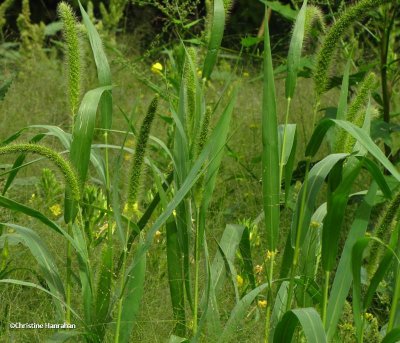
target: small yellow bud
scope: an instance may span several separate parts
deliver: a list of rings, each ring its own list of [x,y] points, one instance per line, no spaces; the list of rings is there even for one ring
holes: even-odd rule
[[[263,266],[261,265],[256,265],[255,268],[255,273],[257,274],[261,274],[263,271]]]
[[[62,213],[61,206],[58,204],[56,204],[54,205],[49,208],[52,213],[55,217],[57,217]]]
[[[261,308],[266,308],[267,306],[267,300],[258,300],[258,306]]]
[[[248,78],[250,76],[248,72],[246,71],[244,72],[243,73],[243,77]]]
[[[152,72],[157,74],[161,74],[162,70],[163,72],[163,67],[161,63],[159,62],[154,63],[151,67],[151,70]]]
[[[273,251],[271,251],[267,250],[266,256],[266,260],[272,260],[270,259],[275,258],[276,255],[278,251],[277,250]]]
[[[237,283],[240,288],[242,286],[244,281],[242,277],[238,274],[236,277]]]

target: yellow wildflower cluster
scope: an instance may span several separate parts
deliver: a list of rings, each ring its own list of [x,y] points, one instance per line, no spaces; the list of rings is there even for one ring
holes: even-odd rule
[[[163,65],[159,62],[155,62],[151,67],[151,71],[156,74],[162,74],[163,69]]]
[[[261,265],[256,265],[255,268],[255,273],[257,274],[261,274],[263,271],[263,266]]]
[[[62,210],[60,205],[58,204],[54,204],[56,205],[51,206],[49,209],[54,216],[57,217],[62,213]]]
[[[258,301],[257,303],[260,308],[266,308],[267,306],[267,300],[258,300]]]
[[[275,258],[275,257],[278,252],[278,250],[274,250],[274,251],[267,250],[266,257],[266,259],[267,261],[272,259]]]

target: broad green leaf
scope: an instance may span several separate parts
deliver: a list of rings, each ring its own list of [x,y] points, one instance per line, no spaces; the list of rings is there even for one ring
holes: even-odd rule
[[[335,124],[348,132],[352,136],[373,156],[400,182],[400,174],[390,161],[386,157],[380,149],[372,140],[369,136],[364,130],[349,122],[341,120],[322,119],[314,131],[306,150],[306,156],[314,156],[318,151],[321,145],[323,139],[328,129]]]
[[[102,94],[106,91],[112,88],[108,86],[94,89],[86,93],[82,101],[77,114],[72,134],[72,139],[70,149],[70,160],[76,171],[81,182],[81,190],[84,190],[84,184],[86,180],[91,152],[91,148],[94,132],[95,122],[97,110]],[[69,195],[68,197],[69,191],[67,188],[65,200],[65,209],[64,218],[66,223],[68,223],[75,218],[77,211],[76,206]]]
[[[270,324],[270,334],[269,338],[272,343],[272,341],[274,336],[275,328],[278,323],[285,312],[286,311],[288,295],[289,282],[287,281],[283,281],[276,295],[275,300],[273,307]]]
[[[237,328],[238,324],[242,321],[245,316],[247,312],[249,307],[260,293],[270,285],[266,283],[254,289],[247,294],[235,305],[227,322],[218,340],[218,343],[228,342],[230,337],[231,338]]]
[[[119,334],[119,342],[124,343],[131,342],[130,338],[136,318],[138,314],[144,290],[145,275],[146,269],[146,254],[140,255],[136,255],[132,264],[132,268],[130,268],[125,281],[124,292],[122,295],[122,309],[120,329]],[[142,242],[138,243],[142,245]]]
[[[314,211],[316,200],[322,186],[326,178],[337,163],[345,159],[349,155],[345,154],[331,154],[326,157],[315,165],[311,170],[308,176],[308,182],[306,191],[305,206],[302,214],[301,212],[301,199],[303,198],[304,184],[299,194],[295,211],[293,217],[291,227],[291,242],[293,248],[296,242],[297,233],[299,230],[300,238],[300,246],[302,245],[306,236],[310,223],[312,214]]]
[[[381,343],[398,343],[400,340],[400,328],[396,328],[387,333],[386,335],[382,341]]]
[[[276,12],[285,18],[290,20],[295,21],[297,16],[297,11],[292,9],[290,5],[284,5],[279,1],[274,1],[260,0],[261,2],[265,4],[274,11]]]
[[[327,214],[323,222],[322,239],[322,266],[325,271],[332,271],[334,267],[338,253],[340,233],[343,222],[348,200],[352,185],[361,170],[362,164],[362,160],[353,167],[353,165],[349,165],[350,170],[337,188],[332,193],[328,195],[327,208]]]
[[[225,23],[225,13],[224,4],[223,0],[213,0],[213,11],[211,29],[209,36],[208,48],[203,67],[202,78],[209,79],[216,63],[218,52],[220,48],[223,36]]]
[[[65,290],[57,267],[54,262],[54,258],[51,254],[47,247],[37,233],[28,228],[13,224],[7,223],[8,224],[3,224],[13,229],[16,232],[0,236],[0,242],[7,237],[17,236],[22,240],[24,244],[29,250],[38,263],[41,271],[41,274],[45,279],[50,291],[59,298],[65,300]],[[64,318],[64,311],[59,301],[57,299],[55,302],[59,319]]]
[[[242,237],[240,243],[239,247],[240,253],[242,257],[244,269],[247,276],[249,280],[251,289],[257,288],[256,287],[256,283],[255,279],[253,261],[251,253],[250,236],[250,231],[247,225],[244,229]]]
[[[104,339],[104,335],[106,330],[107,325],[111,319],[110,312],[109,314],[110,308],[111,296],[113,276],[113,248],[111,244],[107,244],[103,246],[101,258],[101,266],[100,266],[98,283],[96,291],[96,296],[94,306],[94,313],[95,321],[98,323],[94,330],[96,334],[100,339]]]
[[[300,324],[306,339],[307,343],[326,343],[327,341],[322,322],[320,316],[314,308],[302,308],[291,310],[285,313],[275,330],[274,339],[274,343],[292,342],[293,337],[296,327]]]
[[[79,5],[84,25],[85,25],[88,35],[96,66],[98,77],[100,87],[106,87],[106,92],[102,94],[100,106],[101,127],[108,130],[112,125],[112,100],[111,87],[112,83],[111,78],[111,72],[107,58],[104,51],[101,39],[96,29],[79,1]]]
[[[3,196],[0,196],[0,206],[14,211],[23,213],[29,216],[37,219],[44,224],[49,227],[53,230],[61,234],[63,234],[63,230],[53,221],[40,212],[34,209],[19,203],[13,200]]]
[[[306,16],[307,4],[307,0],[304,0],[301,8],[297,16],[293,31],[292,37],[290,43],[288,55],[287,60],[287,68],[286,89],[286,93],[285,95],[287,99],[292,99],[294,95],[297,80],[297,76],[299,69],[302,49],[304,37],[304,31]]]
[[[264,70],[263,91],[262,114],[262,159],[263,201],[265,217],[265,227],[267,234],[267,248],[271,251],[275,251],[277,246],[279,226],[279,217],[280,213],[279,202],[280,187],[279,180],[279,154],[278,131],[274,77],[269,30],[269,25],[265,25],[264,40]],[[267,21],[267,12],[264,19]]]
[[[343,307],[352,283],[351,263],[351,254],[354,243],[365,234],[374,202],[377,190],[377,184],[373,183],[363,201],[357,210],[355,217],[346,240],[332,286],[327,309],[327,323],[329,323],[327,332],[328,340],[331,341],[335,334],[337,328],[337,324],[342,315]]]
[[[184,277],[182,268],[183,264],[182,252],[178,240],[177,225],[173,216],[167,221],[166,226],[167,252],[167,259],[168,277],[173,313],[176,324],[174,328],[174,334],[181,336],[185,336],[186,332],[185,298],[185,290]]]

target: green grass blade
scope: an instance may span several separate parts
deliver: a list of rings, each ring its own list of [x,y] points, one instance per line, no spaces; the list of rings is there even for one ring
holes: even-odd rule
[[[253,261],[251,253],[250,236],[249,228],[245,226],[242,236],[239,247],[240,253],[242,257],[244,268],[244,270],[249,280],[251,289],[257,288],[256,287],[256,283],[254,271]]]
[[[58,233],[63,234],[63,231],[56,223],[40,212],[34,209],[3,196],[0,196],[0,206],[11,210],[17,212],[23,213],[33,218],[35,218],[50,228]]]
[[[285,90],[286,94],[286,98],[292,99],[294,95],[297,80],[297,76],[299,69],[300,65],[301,53],[303,44],[304,36],[304,31],[306,15],[307,5],[307,0],[304,0],[303,4],[297,16],[293,31],[292,37],[290,43],[287,60],[287,71],[286,86]]]
[[[396,342],[400,341],[400,328],[396,328],[387,333],[386,335],[382,341],[381,343],[398,343]]]
[[[20,237],[25,246],[28,247],[32,255],[38,263],[41,271],[41,274],[45,279],[50,291],[59,298],[65,300],[65,290],[59,273],[53,257],[47,247],[37,233],[28,228],[13,224],[5,224],[9,227],[16,231],[15,233],[6,234],[0,237],[0,242],[7,237],[16,236]],[[64,316],[64,311],[59,301],[55,301],[58,318],[63,320]]]
[[[94,320],[98,323],[94,330],[99,338],[103,340],[107,325],[111,319],[110,315],[109,310],[111,299],[111,292],[113,277],[113,263],[112,259],[113,253],[113,249],[111,245],[107,244],[103,248],[101,259],[101,265],[99,273],[100,273],[97,287],[96,292],[96,296],[94,304]]]
[[[112,97],[111,90],[110,86],[112,85],[111,76],[111,72],[107,58],[104,51],[102,42],[100,37],[96,29],[79,1],[79,5],[83,21],[87,31],[95,62],[97,70],[99,85],[100,87],[108,86],[108,91],[103,94],[100,105],[101,127],[105,129],[110,129],[112,124]]]
[[[93,326],[99,324],[93,321],[93,297],[94,293],[92,269],[89,262],[89,256],[86,242],[85,237],[83,231],[73,223],[72,228],[73,236],[73,240],[72,244],[77,252],[77,256],[79,268],[79,274],[80,278],[81,288],[83,303],[83,307],[85,318],[85,323],[91,328],[89,332],[94,333]]]
[[[242,321],[246,314],[249,307],[253,302],[258,295],[270,285],[266,283],[254,289],[243,297],[235,306],[231,313],[231,314],[218,340],[218,343],[228,342],[230,337],[231,338],[237,328],[238,324]]]
[[[34,283],[19,280],[11,279],[0,279],[0,283],[7,284],[11,284],[23,286],[37,289],[43,292],[48,294],[54,298],[58,301],[64,306],[67,307],[67,305],[64,301],[64,300],[60,298],[55,294],[54,294],[50,291]],[[81,317],[71,308],[69,307],[70,310],[73,315],[80,321],[82,321]]]
[[[87,175],[91,153],[91,147],[93,139],[96,115],[98,106],[103,93],[111,89],[111,87],[101,87],[88,91],[85,95],[82,101],[77,114],[72,134],[72,139],[70,149],[70,158],[71,162],[79,176],[81,183],[81,190],[83,190]],[[76,206],[72,200],[69,199],[72,197],[65,196],[65,210],[64,217],[67,224],[76,217]],[[66,193],[68,196],[68,189]]]
[[[221,248],[225,253],[226,260],[233,261],[237,250],[239,246],[245,227],[241,225],[234,225],[230,224],[226,226],[219,244]],[[212,287],[217,297],[222,288],[225,281],[226,276],[224,259],[219,252],[215,256],[211,265],[211,271]]]
[[[211,29],[209,41],[207,54],[204,63],[203,67],[202,78],[209,79],[216,63],[218,52],[220,48],[223,36],[225,23],[225,13],[224,4],[223,0],[213,0],[213,11]]]
[[[274,336],[274,343],[288,342],[292,342],[293,335],[298,324],[300,323],[305,336],[308,343],[326,343],[327,341],[322,322],[320,317],[317,311],[313,308],[301,308],[289,311],[283,316],[281,321],[277,325]]]
[[[354,220],[352,224],[346,241],[343,250],[331,289],[327,311],[327,323],[329,323],[327,333],[328,341],[332,340],[335,334],[337,328],[337,324],[342,315],[343,307],[351,286],[352,280],[351,266],[350,262],[351,258],[351,253],[354,243],[365,234],[374,202],[378,186],[374,183],[373,183],[363,201],[357,210]]]
[[[340,234],[349,197],[352,185],[359,173],[362,166],[362,161],[354,165],[349,165],[349,170],[346,171],[346,175],[338,187],[328,196],[327,207],[327,214],[324,220],[322,234],[322,264],[324,271],[332,271],[335,264],[338,252]]]
[[[288,200],[295,161],[297,145],[297,124],[289,124],[287,125],[279,125],[278,131],[279,147],[279,151],[280,153],[279,158],[282,162],[284,166],[285,194],[285,202],[289,201]],[[283,136],[286,128],[285,148],[283,146]],[[281,158],[282,152],[284,151],[283,159]]]
[[[286,311],[288,295],[289,282],[288,281],[284,281],[281,285],[276,296],[272,312],[270,324],[270,341],[272,342],[276,326],[285,312]]]
[[[314,156],[318,151],[321,145],[323,139],[326,133],[329,128],[336,124],[337,125],[345,130],[352,136],[373,156],[396,178],[396,180],[400,181],[400,174],[390,161],[386,158],[384,154],[364,130],[349,122],[340,120],[327,119],[323,119],[318,125],[314,131],[306,150],[306,156]]]
[[[269,25],[265,25],[264,44],[264,70],[263,91],[262,114],[262,168],[263,172],[262,176],[263,184],[263,200],[265,219],[265,226],[267,234],[267,248],[271,251],[275,251],[277,245],[279,226],[279,196],[280,192],[279,175],[279,163],[278,128],[277,120],[276,99],[273,68],[271,51],[269,29]]]
[[[130,338],[141,303],[144,290],[144,286],[146,267],[146,256],[145,254],[141,256],[136,255],[128,274],[127,274],[123,297],[121,321],[119,336],[119,343],[126,343],[131,342]],[[139,246],[144,243],[140,242]]]
[[[300,246],[302,246],[308,230],[315,205],[318,196],[321,188],[326,178],[337,163],[345,159],[349,155],[345,154],[331,154],[326,157],[315,165],[311,170],[308,177],[309,178],[305,203],[306,205],[303,214],[300,213],[301,209],[301,203],[302,195],[304,191],[304,187],[303,186],[299,194],[291,226],[291,244],[294,248],[297,235],[297,230],[301,230],[300,242]],[[302,214],[302,225],[299,227],[299,221]]]
[[[182,271],[183,264],[182,253],[178,238],[177,226],[173,215],[166,223],[167,253],[167,259],[168,277],[173,313],[176,323],[173,331],[175,335],[181,336],[185,336],[186,332],[185,296],[185,288],[183,270]]]

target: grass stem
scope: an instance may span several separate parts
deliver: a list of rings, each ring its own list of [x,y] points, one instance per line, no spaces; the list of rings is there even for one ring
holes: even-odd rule
[[[301,233],[303,224],[306,200],[308,184],[308,176],[310,167],[311,159],[307,156],[306,167],[305,178],[303,187],[302,196],[300,207],[300,215],[297,227],[296,234],[296,242],[295,246],[294,255],[292,261],[289,284],[288,297],[286,310],[288,311],[291,307],[292,300],[293,296],[294,286],[294,281],[296,269],[300,252],[300,245]]]

